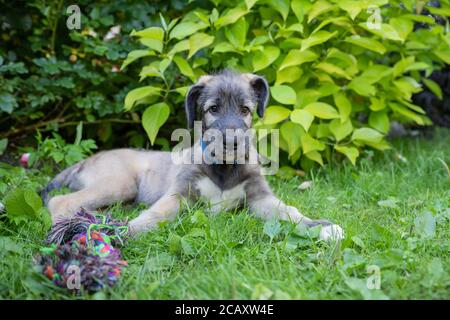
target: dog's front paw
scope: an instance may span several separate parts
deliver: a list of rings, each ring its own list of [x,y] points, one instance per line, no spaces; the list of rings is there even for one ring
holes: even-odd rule
[[[344,232],[342,228],[338,225],[334,224],[329,225],[323,226],[320,232],[319,238],[322,240],[327,241],[331,240],[332,241],[339,241],[343,239],[344,239]]]

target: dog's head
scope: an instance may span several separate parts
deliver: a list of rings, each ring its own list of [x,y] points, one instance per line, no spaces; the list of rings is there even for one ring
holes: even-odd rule
[[[191,87],[187,95],[185,105],[189,129],[194,127],[194,121],[202,121],[202,133],[210,129],[214,129],[222,134],[224,148],[230,148],[230,145],[237,149],[237,138],[227,135],[227,130],[246,131],[252,127],[252,116],[255,111],[259,117],[263,117],[269,94],[269,88],[265,79],[259,76],[249,73],[241,74],[227,70],[217,74],[204,76],[199,79],[198,83]]]

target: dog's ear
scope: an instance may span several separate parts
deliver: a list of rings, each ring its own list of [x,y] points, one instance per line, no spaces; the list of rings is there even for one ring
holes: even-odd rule
[[[187,120],[188,128],[191,129],[194,127],[194,121],[196,120],[197,106],[197,101],[201,92],[205,85],[197,84],[191,87],[188,92],[185,102],[185,109]]]
[[[257,112],[258,116],[262,118],[264,115],[265,109],[268,102],[269,94],[269,86],[267,82],[263,77],[248,73],[243,76],[245,76],[249,82],[256,96],[257,100]]]
[[[198,82],[190,88],[187,94],[185,102],[185,110],[187,118],[188,128],[191,129],[194,127],[194,122],[197,116],[197,102],[199,97],[207,82],[211,80],[212,76],[206,75],[199,78]]]

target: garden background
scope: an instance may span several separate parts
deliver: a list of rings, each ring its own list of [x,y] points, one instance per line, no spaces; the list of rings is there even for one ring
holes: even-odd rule
[[[132,241],[124,253],[131,264],[117,291],[104,291],[93,297],[145,298],[449,298],[449,235],[450,199],[448,162],[450,158],[448,129],[434,130],[430,138],[416,128],[433,125],[426,108],[416,97],[424,89],[444,105],[448,103],[448,86],[443,88],[431,74],[450,64],[449,2],[367,0],[187,1],[76,1],[81,11],[80,29],[69,29],[67,21],[75,22],[69,1],[0,1],[0,202],[6,206],[0,224],[1,267],[0,296],[9,298],[74,297],[51,287],[31,267],[32,256],[41,244],[51,221],[37,193],[57,172],[99,150],[124,147],[170,150],[172,130],[186,126],[183,101],[188,88],[201,75],[227,68],[264,75],[271,87],[271,98],[264,118],[254,120],[255,128],[280,129],[281,168],[277,176],[269,179],[277,195],[314,217],[326,217],[344,226],[347,236],[341,245],[317,244],[313,235],[306,235],[287,224],[262,223],[239,211],[214,218],[204,215],[202,208],[189,208],[175,223],[165,226],[163,230]],[[367,290],[367,265],[380,265],[383,277],[382,290]],[[402,123],[408,133],[398,140],[386,139],[393,123]],[[133,207],[119,205],[111,209],[123,218],[138,213]],[[310,187],[298,189],[306,179]]]

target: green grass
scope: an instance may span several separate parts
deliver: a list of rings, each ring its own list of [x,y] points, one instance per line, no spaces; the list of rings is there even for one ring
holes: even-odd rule
[[[117,286],[92,296],[83,294],[79,298],[148,299],[237,299],[260,298],[305,299],[349,299],[372,298],[409,299],[444,299],[450,297],[450,178],[439,159],[450,162],[450,131],[440,129],[433,139],[407,138],[393,142],[393,149],[383,153],[366,153],[355,167],[347,163],[330,165],[312,171],[306,177],[283,180],[271,176],[269,180],[276,194],[289,204],[296,206],[307,215],[314,218],[325,218],[342,225],[347,235],[341,244],[326,244],[295,230],[291,224],[282,223],[278,231],[274,222],[265,223],[243,212],[225,212],[216,216],[205,216],[201,206],[185,209],[178,219],[165,225],[159,230],[128,241],[121,251],[129,264]],[[36,222],[17,227],[3,219],[0,223],[0,231],[5,249],[0,248],[0,296],[4,298],[77,298],[55,288],[32,272],[32,258],[42,243],[45,233],[42,223]],[[381,290],[368,290],[366,286],[367,268],[370,264],[380,267]],[[111,210],[121,217],[135,217],[139,208],[116,205]],[[43,182],[46,176],[26,171],[22,180]],[[305,179],[314,180],[313,187],[304,191],[297,190],[298,185]],[[267,235],[271,230],[275,235],[272,239]],[[406,162],[399,159],[398,155],[402,155]]]

